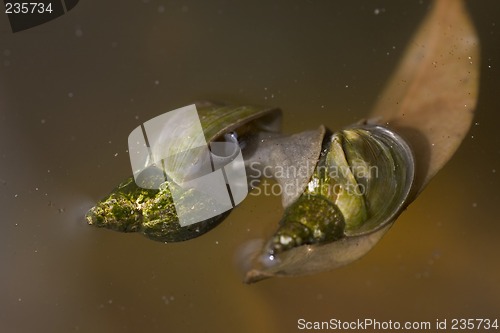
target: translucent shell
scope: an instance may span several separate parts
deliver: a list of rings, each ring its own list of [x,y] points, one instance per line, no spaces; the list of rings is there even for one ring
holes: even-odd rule
[[[165,242],[184,241],[201,235],[215,227],[229,215],[230,211],[225,212],[212,218],[183,227],[179,223],[178,217],[171,193],[176,187],[176,183],[170,182],[159,189],[145,189],[140,187],[134,182],[134,178],[130,177],[120,184],[107,196],[90,209],[86,215],[86,219],[89,224],[123,232],[139,232],[154,240]],[[279,132],[280,128],[281,113],[280,109],[255,106],[224,106],[207,103],[197,104],[197,109],[205,138],[208,143],[220,140],[229,140],[233,141],[237,138],[248,140],[257,133],[266,132]],[[179,142],[171,146],[177,147],[176,158],[191,158],[188,152],[183,156],[183,151],[188,151],[185,138],[190,133],[184,133],[184,137],[178,138]],[[147,181],[153,181],[155,171],[148,170]],[[202,209],[203,202],[197,202],[191,209]],[[190,193],[186,192],[184,196],[189,197]]]
[[[377,231],[391,225],[403,210],[408,202],[415,172],[413,156],[409,145],[398,135],[383,126],[367,126],[353,127],[331,134],[326,135],[320,157],[313,175],[302,195],[286,209],[277,231],[267,244],[260,259],[262,268],[253,272],[246,278],[250,282],[269,276],[280,275],[296,275],[312,273],[329,269],[351,261],[355,253],[369,250],[378,235]]]

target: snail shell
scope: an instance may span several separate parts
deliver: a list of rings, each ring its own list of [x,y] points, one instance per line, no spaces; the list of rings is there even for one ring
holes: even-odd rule
[[[362,125],[345,129],[334,134],[326,133],[320,156],[312,177],[300,197],[286,208],[278,229],[268,242],[260,259],[261,268],[250,272],[247,276],[247,282],[253,282],[269,276],[282,275],[301,275],[327,270],[349,262],[366,252],[384,233],[379,231],[389,227],[407,205],[414,177],[414,159],[410,148],[403,138],[387,128],[380,126]]]
[[[171,193],[177,189],[175,181],[164,182],[162,171],[152,166],[144,171],[145,177],[141,184],[162,182],[158,189],[146,186],[139,187],[132,176],[119,185],[107,196],[90,209],[86,215],[86,219],[89,224],[123,232],[139,232],[154,240],[165,242],[184,241],[201,235],[215,227],[228,216],[230,210],[207,220],[185,226],[180,226],[178,217]],[[197,104],[198,114],[205,138],[207,143],[222,140],[249,140],[258,133],[264,132],[275,133],[280,132],[281,118],[281,113],[280,109],[255,106],[225,106],[208,103]],[[169,136],[169,140],[178,140],[168,145],[178,150],[168,154],[175,155],[175,163],[182,162],[183,159],[193,158],[185,139],[190,133],[184,131],[182,136],[173,137]],[[204,209],[203,205],[209,204],[209,201],[197,200],[194,207],[188,207],[197,210]],[[184,195],[188,197],[193,194],[188,191]],[[142,179],[140,174],[137,178]],[[196,173],[196,170],[190,171]]]

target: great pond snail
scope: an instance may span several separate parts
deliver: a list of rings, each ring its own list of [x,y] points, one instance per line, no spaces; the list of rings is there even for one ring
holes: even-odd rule
[[[157,189],[149,189],[138,186],[134,178],[130,177],[115,188],[108,196],[104,198],[88,211],[86,218],[89,224],[123,232],[139,232],[154,240],[165,242],[173,242],[184,241],[202,235],[216,226],[228,216],[229,211],[204,221],[183,227],[180,225],[172,198],[171,191],[177,185],[173,182],[163,184]],[[237,136],[245,140],[258,132],[280,132],[280,110],[261,107],[245,106],[236,107],[215,105],[210,103],[204,103],[197,106],[198,113],[207,142],[222,140],[234,141]],[[182,152],[182,147],[174,144]],[[198,206],[193,208],[194,210],[203,208]],[[183,158],[178,154],[175,158]],[[186,195],[190,195],[189,191]]]
[[[411,149],[401,137],[384,127],[362,125],[332,133],[326,133],[320,156],[312,176],[300,197],[287,207],[279,228],[270,242],[268,251],[271,258],[276,254],[304,244],[329,243],[344,237],[352,237],[372,232],[383,227],[396,218],[406,203],[414,176],[414,163]]]

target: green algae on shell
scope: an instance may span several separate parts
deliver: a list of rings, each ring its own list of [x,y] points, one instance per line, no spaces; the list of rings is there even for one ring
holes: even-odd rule
[[[187,240],[201,235],[215,227],[227,217],[231,210],[225,212],[206,220],[185,226],[181,226],[178,219],[179,213],[176,209],[197,210],[209,209],[215,201],[208,197],[203,200],[189,200],[194,203],[192,207],[175,207],[172,197],[172,191],[180,190],[174,181],[163,182],[159,189],[152,189],[139,187],[132,176],[119,185],[108,195],[87,212],[86,217],[87,222],[92,225],[122,232],[139,232],[154,240],[165,242],[174,242]],[[280,131],[281,112],[279,109],[256,106],[225,106],[208,103],[204,103],[196,106],[206,141],[210,143],[223,138],[224,134],[235,131],[240,137],[250,140],[251,137],[261,132],[271,132],[276,133]],[[146,182],[159,182],[154,173],[162,170],[149,167]],[[180,144],[170,146],[177,147],[176,158],[182,158],[183,150],[190,148]],[[193,194],[190,190],[181,192],[183,197],[188,199]],[[164,176],[161,173],[157,175],[160,179]]]
[[[182,227],[177,221],[177,215],[170,191],[169,186],[161,186],[160,190],[139,188],[132,177],[131,177],[114,189],[111,194],[101,200],[97,205],[90,209],[86,216],[88,224],[122,232],[139,232],[151,239],[163,242],[174,242],[187,240],[198,236],[215,227],[229,215],[229,211],[207,220],[194,224]],[[200,200],[199,205],[204,204]]]

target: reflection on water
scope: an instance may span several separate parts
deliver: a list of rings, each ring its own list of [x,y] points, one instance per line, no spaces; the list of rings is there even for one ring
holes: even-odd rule
[[[428,320],[498,316],[500,293],[497,283],[500,273],[495,255],[499,252],[497,211],[500,162],[495,116],[499,33],[494,2],[468,3],[482,42],[482,82],[476,124],[455,157],[373,250],[361,260],[336,271],[308,277],[269,280],[250,286],[244,285],[233,256],[244,242],[271,234],[282,213],[279,198],[250,196],[222,225],[202,237],[184,243],[164,244],[131,234],[120,234],[88,227],[83,218],[87,209],[131,173],[126,149],[128,133],[143,122],[169,110],[203,99],[281,106],[284,111],[286,133],[312,129],[323,123],[335,129],[358,120],[368,112],[411,34],[427,9],[429,2],[365,1],[334,3],[280,1],[262,5],[163,1],[98,2],[84,1],[65,16],[36,28],[12,35],[4,16],[0,20],[0,203],[3,213],[0,221],[0,282],[0,326],[3,331],[161,331],[294,331],[299,318],[314,320],[373,318],[380,320]]]

